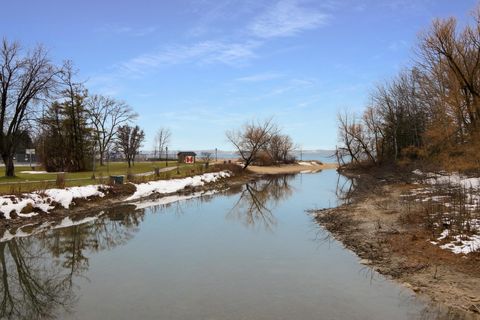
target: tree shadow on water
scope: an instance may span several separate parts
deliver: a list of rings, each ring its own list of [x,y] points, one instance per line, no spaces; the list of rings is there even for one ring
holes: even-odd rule
[[[85,275],[89,267],[89,256],[99,251],[112,249],[129,241],[138,230],[139,224],[143,221],[144,211],[134,210],[128,207],[110,209],[97,215],[95,220],[81,224],[63,228],[56,228],[55,224],[47,230],[31,230],[33,236],[12,239],[8,241],[0,242],[0,319],[53,319],[59,317],[63,314],[71,312],[78,299],[75,292],[77,287],[78,279]]]
[[[245,226],[254,228],[261,227],[268,231],[272,231],[277,224],[277,220],[272,210],[280,203],[292,195],[293,189],[290,182],[294,177],[294,175],[282,175],[280,176],[273,176],[262,179],[249,182],[244,186],[237,201],[227,215],[227,218],[241,221]]]

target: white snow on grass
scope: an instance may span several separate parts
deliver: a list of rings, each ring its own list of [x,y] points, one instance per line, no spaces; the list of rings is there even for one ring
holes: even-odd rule
[[[220,179],[229,177],[232,175],[229,172],[225,171],[220,172],[208,173],[201,175],[179,179],[163,180],[153,181],[145,183],[140,184],[136,184],[136,191],[133,195],[126,199],[128,201],[136,200],[142,198],[147,197],[153,194],[168,194],[176,192],[184,189],[188,187],[197,187],[202,186],[208,183],[216,182]]]
[[[305,162],[301,161],[297,163],[300,165],[307,166],[312,166],[312,163],[308,162]]]
[[[456,254],[468,254],[475,251],[480,250],[480,234],[462,235],[450,235],[450,230],[446,229],[440,234],[436,241],[431,241],[432,244],[437,245],[443,249],[449,250]],[[480,231],[480,220],[474,219],[472,222],[478,226],[478,230]]]
[[[62,189],[48,189],[43,192],[53,201],[62,205],[67,210],[75,198],[81,198],[85,199],[94,196],[103,197],[106,195],[98,189],[104,189],[108,187],[102,185],[87,185],[89,186],[73,187]]]
[[[306,166],[317,166],[321,164],[322,163],[320,163],[316,161],[308,161],[310,162],[304,161],[301,161],[297,162],[299,165]]]
[[[466,254],[480,250],[480,235],[463,236],[457,235],[452,237],[455,239],[448,243],[440,246],[440,248],[449,250],[456,254]]]
[[[424,173],[418,169],[412,172],[424,179],[421,181],[429,186],[412,190],[408,196],[413,196],[416,202],[426,202],[431,201],[437,203],[446,208],[445,212],[437,212],[443,215],[442,224],[450,227],[442,231],[438,238],[430,242],[445,250],[449,250],[456,254],[467,254],[480,250],[480,218],[478,218],[480,206],[480,177],[469,177],[456,173]],[[455,223],[451,221],[460,213],[458,212],[464,212],[467,217],[462,216],[461,219],[467,219],[462,224],[461,228],[455,228]],[[464,202],[459,203],[458,200],[452,199],[451,192],[455,190],[464,195]]]
[[[22,171],[19,173],[26,174],[57,174],[57,172],[53,172],[41,171]]]
[[[38,209],[43,212],[47,213],[51,210],[55,208],[55,203],[58,203],[68,210],[74,199],[81,198],[86,199],[95,196],[103,197],[105,196],[104,192],[99,190],[109,188],[102,185],[88,185],[90,186],[73,187],[62,189],[49,189],[37,192],[23,194],[20,196],[6,195],[8,196],[0,196],[0,213],[3,213],[4,218],[11,219],[12,212],[15,212],[18,216],[23,218],[35,216],[39,212],[21,213],[22,210],[28,206]]]
[[[431,185],[448,184],[455,186],[457,186],[468,189],[480,189],[480,177],[468,177],[455,172],[450,174],[446,173],[424,173],[419,170],[414,170],[413,173],[420,176],[425,176],[424,183]]]

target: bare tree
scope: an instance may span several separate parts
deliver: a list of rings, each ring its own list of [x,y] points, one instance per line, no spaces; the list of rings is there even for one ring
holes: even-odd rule
[[[278,126],[274,123],[272,117],[262,122],[254,122],[246,123],[241,130],[228,131],[226,135],[229,141],[233,144],[241,158],[244,162],[243,169],[245,169],[256,160],[259,153],[262,149],[264,149],[269,142],[271,137],[275,135],[279,132]]]
[[[264,151],[269,155],[271,163],[286,163],[295,159],[293,154],[295,147],[293,142],[290,136],[283,134],[278,133],[271,136],[269,141],[267,145],[265,146]]]
[[[337,147],[337,153],[343,160],[345,156],[349,156],[351,162],[359,162],[360,154],[360,149],[356,143],[354,137],[350,133],[350,128],[355,125],[354,120],[350,120],[351,116],[346,112],[343,114],[338,114],[338,120],[339,124],[338,131],[340,146]]]
[[[206,151],[201,153],[201,159],[205,164],[205,165],[208,169],[209,164],[212,159],[212,152],[208,152]]]
[[[105,153],[109,146],[112,142],[120,126],[131,121],[137,117],[137,115],[128,104],[122,101],[100,95],[93,95],[87,99],[87,112],[89,116],[89,120],[94,128],[94,138],[99,149],[100,159],[100,165],[104,164]]]
[[[268,155],[270,158],[272,163],[277,163],[282,159],[281,152],[283,142],[282,135],[278,134],[276,134],[271,136],[268,143],[265,147],[264,150]]]
[[[14,177],[14,166],[13,159],[21,132],[26,128],[28,121],[28,116],[34,114],[34,108],[40,100],[48,96],[50,92],[56,85],[55,77],[60,71],[52,65],[47,55],[46,51],[42,46],[38,46],[24,55],[22,53],[20,45],[16,42],[10,43],[3,38],[0,49],[0,125],[2,129],[0,135],[0,154],[5,164],[5,176]]]
[[[138,125],[134,127],[128,125],[124,125],[119,127],[117,132],[115,144],[117,151],[121,152],[124,156],[128,163],[129,169],[133,163],[134,165],[135,158],[139,151],[140,147],[141,147],[145,137],[144,131],[140,129]]]
[[[163,152],[170,142],[171,136],[171,131],[167,128],[160,128],[157,132],[154,143],[155,145],[155,154],[158,149],[159,154],[159,158],[161,158]]]

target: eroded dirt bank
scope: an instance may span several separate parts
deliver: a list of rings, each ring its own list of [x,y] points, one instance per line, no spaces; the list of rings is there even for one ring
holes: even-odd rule
[[[451,314],[447,319],[464,318],[480,319],[480,252],[472,252],[468,254],[456,254],[431,243],[432,234],[425,229],[418,202],[405,202],[405,194],[419,185],[412,183],[410,178],[399,175],[393,175],[389,177],[348,172],[347,175],[354,179],[354,187],[344,191],[346,203],[336,208],[313,211],[317,221],[322,225],[338,240],[361,257],[363,264],[370,266],[382,274],[390,276],[419,294],[428,296],[432,300],[448,307]]]

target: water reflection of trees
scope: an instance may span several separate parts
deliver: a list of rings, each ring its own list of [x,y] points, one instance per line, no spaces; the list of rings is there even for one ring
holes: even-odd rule
[[[259,180],[248,182],[243,188],[237,201],[230,211],[227,217],[241,221],[245,225],[251,227],[262,226],[267,230],[271,230],[278,223],[272,211],[274,207],[287,198],[293,193],[293,189],[290,184],[290,180],[294,179],[294,175],[283,175],[281,176],[272,176]]]
[[[47,318],[53,317],[58,306],[62,306],[66,310],[70,306],[74,299],[69,281],[59,268],[48,266],[45,263],[49,253],[39,245],[35,238],[22,238],[20,239],[14,239],[8,242],[0,243],[0,260],[2,276],[0,284],[1,291],[0,312],[0,318],[30,319]]]
[[[138,227],[144,218],[144,211],[140,210],[134,211],[132,206],[122,206],[110,210],[104,213],[92,222],[78,225],[67,228],[59,229],[54,232],[49,232],[42,234],[41,238],[43,246],[47,247],[55,258],[61,260],[62,267],[70,270],[71,274],[79,275],[88,269],[89,263],[87,252],[95,252],[113,248],[128,242],[139,229]]]
[[[47,231],[38,236],[15,238],[6,242],[0,242],[0,266],[1,270],[0,291],[0,319],[36,319],[55,318],[60,312],[68,312],[75,301],[74,285],[75,277],[83,275],[89,266],[89,253],[109,249],[125,243],[133,237],[144,218],[144,210],[134,211],[132,206],[126,206],[112,209],[100,215],[95,221],[65,228]]]
[[[335,193],[337,198],[340,203],[347,204],[351,202],[352,198],[354,195],[355,190],[357,190],[358,180],[354,178],[349,178],[345,177],[338,173],[337,178],[336,191]]]

